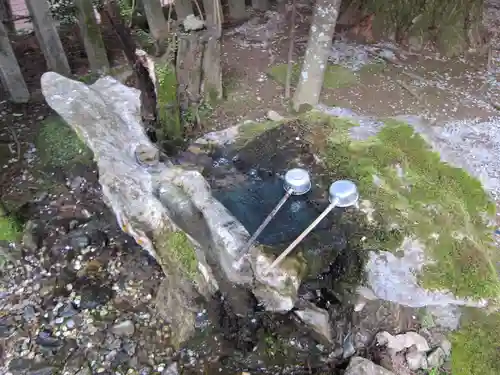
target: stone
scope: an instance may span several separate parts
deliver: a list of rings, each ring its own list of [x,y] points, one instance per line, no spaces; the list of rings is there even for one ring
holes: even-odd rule
[[[406,359],[408,366],[410,370],[415,371],[421,369],[427,369],[428,367],[427,360],[426,356],[424,352],[419,352],[418,350],[414,349],[410,349],[406,354]]]
[[[394,336],[387,332],[384,331],[377,333],[376,338],[377,345],[386,346],[390,350],[397,353],[405,349],[415,346],[417,351],[422,352],[426,352],[430,350],[430,348],[426,340],[422,336],[415,332],[409,332],[402,334],[396,335]]]
[[[269,110],[266,115],[267,119],[271,120],[272,121],[276,121],[276,122],[284,120],[284,117],[275,111],[273,110]]]
[[[360,357],[352,357],[349,364],[343,375],[396,375],[390,371],[383,368],[364,358]]]
[[[442,366],[445,362],[446,358],[446,354],[444,350],[440,347],[439,347],[435,349],[427,356],[427,361],[430,368],[438,368]]]
[[[452,345],[450,341],[446,339],[443,339],[440,344],[440,348],[442,349],[444,353],[446,358],[450,357],[452,349]]]
[[[203,29],[205,26],[205,22],[193,14],[189,14],[184,20],[182,24],[183,24],[185,31],[195,31]]]
[[[484,306],[487,302],[481,301],[477,302],[473,300],[455,297],[451,292],[441,291],[430,291],[421,287],[416,275],[423,269],[425,253],[424,247],[420,241],[406,237],[398,251],[403,255],[397,257],[394,253],[385,251],[375,252],[370,252],[370,256],[366,265],[368,282],[375,295],[384,300],[387,300],[411,307],[459,305],[464,305],[478,307]]]
[[[135,328],[134,323],[130,320],[126,320],[121,322],[120,322],[113,325],[112,330],[113,333],[118,336],[131,336],[135,333]]]
[[[179,374],[178,367],[177,363],[175,362],[174,362],[168,366],[162,373],[162,375],[177,375]]]
[[[331,327],[332,325],[330,321],[328,311],[323,309],[319,308],[311,303],[301,301],[299,309],[295,310],[294,313],[300,318],[302,322],[316,333],[319,337],[321,341],[325,341],[328,343],[332,343],[332,334]]]

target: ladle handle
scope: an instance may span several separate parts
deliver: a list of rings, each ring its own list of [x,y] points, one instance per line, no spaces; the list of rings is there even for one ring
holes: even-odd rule
[[[239,257],[236,263],[239,263],[242,259],[248,252],[257,238],[267,226],[273,218],[285,203],[292,194],[292,190],[289,189],[271,212],[265,219],[250,238],[244,246],[240,251]]]
[[[323,219],[327,216],[330,211],[336,206],[337,202],[338,201],[334,201],[329,204],[329,205],[301,234],[279,255],[269,267],[265,269],[263,274],[265,275],[274,268],[281,263],[286,256],[314,229],[319,223]]]

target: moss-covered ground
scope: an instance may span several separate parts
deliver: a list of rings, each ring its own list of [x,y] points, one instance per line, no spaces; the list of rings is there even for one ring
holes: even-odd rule
[[[500,374],[500,342],[498,338],[500,337],[500,313],[494,313],[489,315],[479,310],[475,310],[466,312],[466,321],[461,329],[452,335],[452,371],[453,375],[495,375]]]
[[[47,118],[41,124],[36,140],[36,146],[40,156],[41,161],[44,167],[63,168],[78,163],[91,164],[93,156],[91,151],[70,127],[61,117],[55,115]]]
[[[329,64],[326,69],[323,86],[326,89],[335,89],[343,87],[348,87],[358,83],[358,76],[350,70],[339,65],[333,65]],[[285,86],[287,71],[287,64],[279,64],[268,68],[267,75],[281,85]],[[296,63],[292,66],[291,85],[294,86],[298,83],[301,69],[301,65]]]

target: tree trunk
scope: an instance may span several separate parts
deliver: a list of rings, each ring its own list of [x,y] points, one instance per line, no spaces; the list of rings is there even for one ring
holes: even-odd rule
[[[220,30],[222,22],[224,22],[223,17],[222,5],[220,0],[203,0],[203,6],[205,13],[205,19],[207,28],[211,28],[217,26]]]
[[[12,8],[11,7],[10,0],[0,0],[0,22],[2,22],[7,32],[12,35],[16,33],[15,24],[13,18]]]
[[[141,114],[144,125],[148,126],[148,124],[155,126],[157,117],[156,104],[156,97],[154,85],[147,69],[138,59],[135,53],[136,46],[132,37],[129,29],[124,23],[120,15],[120,9],[115,0],[108,0],[103,13],[115,32],[122,45],[123,51],[134,72],[141,95]]]
[[[178,22],[180,20],[181,20],[185,19],[188,15],[193,14],[193,5],[191,0],[175,0],[174,7]]]
[[[317,0],[314,10],[313,21],[310,30],[306,54],[304,60],[298,85],[293,98],[293,104],[294,110],[299,111],[302,104],[308,104],[313,106],[318,105],[328,58],[330,52],[341,0]]]
[[[232,20],[242,20],[247,18],[247,14],[246,9],[245,0],[228,0],[229,14],[229,15]]]
[[[167,21],[164,16],[162,6],[160,0],[142,0],[145,14],[147,19],[148,25],[152,35],[155,40],[157,48],[157,55],[160,55],[164,50],[168,37],[169,32],[168,25]]]
[[[257,10],[262,11],[267,11],[270,7],[269,0],[252,0],[252,7]]]
[[[77,9],[77,17],[80,31],[83,39],[85,50],[89,63],[91,71],[101,74],[108,72],[110,67],[105,46],[103,40],[100,27],[97,22],[92,4],[90,0],[74,0],[74,3]]]
[[[221,59],[221,40],[222,24],[223,20],[222,15],[222,5],[220,0],[204,0],[204,6],[206,17],[206,26],[210,34],[205,46],[203,57],[203,92],[205,99],[216,100],[222,99],[223,93]]]

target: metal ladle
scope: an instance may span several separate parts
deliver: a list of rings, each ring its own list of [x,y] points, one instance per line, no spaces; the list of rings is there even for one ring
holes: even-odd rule
[[[232,264],[234,268],[239,269],[243,259],[247,254],[258,237],[286,202],[292,195],[305,195],[311,188],[311,183],[309,174],[306,170],[299,168],[295,168],[288,171],[287,172],[284,177],[284,186],[285,194],[268,216],[265,219],[255,232],[240,250],[238,255],[238,259]]]
[[[352,181],[346,180],[339,180],[331,184],[329,190],[329,199],[330,203],[322,213],[278,256],[278,257],[269,267],[264,270],[264,275],[266,274],[282,262],[285,257],[316,227],[323,218],[325,218],[332,209],[336,207],[347,207],[356,205],[359,199],[359,194],[356,186]]]

